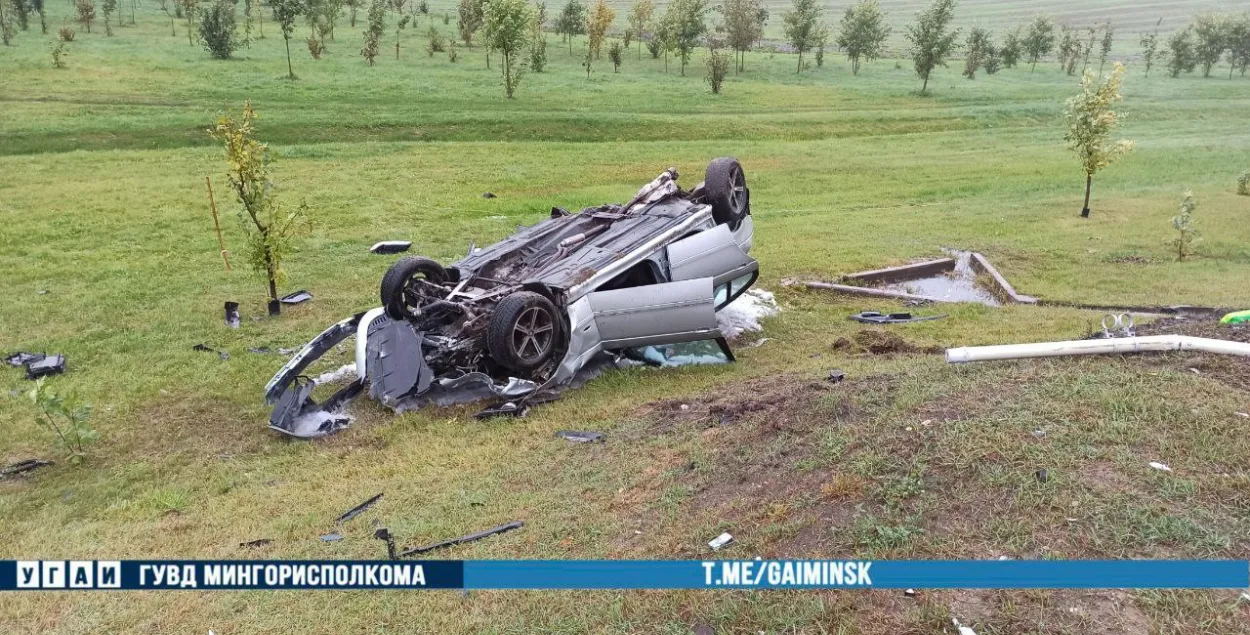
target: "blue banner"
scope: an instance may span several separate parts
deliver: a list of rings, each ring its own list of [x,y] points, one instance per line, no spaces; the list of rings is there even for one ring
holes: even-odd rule
[[[366,561],[120,560],[114,561],[0,560],[0,590],[195,590],[422,589],[773,589],[860,588],[970,589],[1215,588],[1242,589],[1250,587],[1250,560],[1120,560],[1098,561],[1033,560],[979,561],[735,560],[684,561],[604,560],[428,560]]]

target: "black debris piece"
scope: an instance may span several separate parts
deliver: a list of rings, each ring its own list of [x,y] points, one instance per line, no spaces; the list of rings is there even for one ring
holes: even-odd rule
[[[497,196],[491,192],[485,192],[482,196],[483,198],[488,199],[493,199],[497,198]]]
[[[331,533],[320,536],[320,539],[324,542],[337,542],[342,540],[343,536],[338,533]]]
[[[489,407],[475,414],[475,418],[480,420],[503,416],[508,416],[518,418],[525,417],[529,410],[529,406],[512,402],[505,402],[495,406]]]
[[[45,295],[49,293],[49,290],[45,289],[39,289],[41,290],[37,290],[37,294],[40,295]]]
[[[270,300],[267,305],[268,315],[271,317],[275,317],[281,314],[281,300]]]
[[[227,301],[224,304],[224,319],[225,323],[228,327],[238,329],[240,325],[239,302]]]
[[[914,316],[910,313],[895,313],[885,314],[875,311],[865,311],[849,316],[849,319],[862,323],[875,324],[884,324],[905,323],[927,321],[945,318],[946,314],[931,316]]]
[[[377,502],[383,495],[383,493],[379,493],[346,512],[337,518],[335,524],[341,524],[347,522],[367,510]]]
[[[264,546],[270,544],[273,540],[269,538],[262,538],[254,540],[240,543],[239,542],[239,546],[245,548],[254,548]]]
[[[550,214],[551,218],[558,218],[566,216],[570,216],[571,214],[568,210],[558,207],[552,207]]]
[[[50,375],[64,373],[66,366],[66,361],[64,356],[59,354],[52,354],[44,357],[38,360],[30,362],[26,365],[26,378],[31,380]]]
[[[845,372],[839,369],[831,369],[827,377],[827,381],[834,384],[839,383],[845,380],[846,376]]]
[[[193,346],[191,350],[206,352],[211,352],[219,354],[220,359],[224,361],[230,358],[229,353],[223,350],[218,350],[201,343]]]
[[[16,352],[6,357],[5,360],[9,365],[17,367],[24,366],[35,361],[41,360],[45,357],[45,353]]]
[[[312,294],[306,290],[300,290],[287,295],[281,298],[280,302],[284,304],[299,304],[312,299]]]
[[[382,241],[375,244],[370,248],[370,252],[377,254],[393,254],[405,252],[410,249],[412,244],[410,241],[395,240],[393,241]]]
[[[388,559],[393,560],[397,560],[397,552],[394,540],[388,529],[384,527],[381,527],[375,530],[374,537],[377,539],[382,540],[386,543],[388,555]]]
[[[520,528],[524,525],[524,521],[514,521],[509,523],[495,527],[479,532],[430,544],[425,546],[412,548],[399,553],[397,557],[402,558],[460,544],[476,541],[497,534]]]
[[[562,430],[556,432],[556,436],[567,440],[571,442],[578,443],[605,442],[606,438],[604,433],[593,431],[578,431]]]
[[[1044,468],[1036,471],[1035,476],[1038,482],[1045,483],[1048,479],[1048,471]]]
[[[0,479],[7,478],[11,476],[31,471],[40,467],[49,466],[54,464],[52,461],[40,459],[28,459],[16,462],[0,468]]]

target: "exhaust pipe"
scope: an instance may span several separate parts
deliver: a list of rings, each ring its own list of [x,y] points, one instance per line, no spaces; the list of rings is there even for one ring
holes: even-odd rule
[[[1159,335],[1151,336],[1037,343],[953,348],[946,351],[947,363],[955,363],[1063,356],[1178,351],[1196,351],[1250,357],[1250,343],[1245,343],[1181,335]]]

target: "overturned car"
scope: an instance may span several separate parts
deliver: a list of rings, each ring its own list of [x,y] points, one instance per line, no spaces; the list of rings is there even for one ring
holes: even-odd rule
[[[677,185],[677,173],[671,167],[641,189],[627,204],[586,208],[575,214],[554,207],[549,217],[487,248],[472,248],[463,259],[446,266],[424,257],[406,257],[396,262],[381,279],[380,306],[333,325],[299,351],[266,385],[266,401],[275,405],[269,426],[291,436],[316,437],[333,432],[345,423],[332,412],[367,388],[369,396],[398,411],[470,398],[496,397],[516,403],[570,381],[602,358],[628,357],[644,363],[664,363],[656,348],[704,342],[702,349],[732,360],[732,354],[717,325],[716,313],[751,287],[758,275],[758,263],[748,255],[754,235],[744,170],[735,158],[719,158],[708,164],[704,181],[687,192]],[[354,333],[355,365],[359,378],[319,405],[310,396],[316,381],[303,374],[311,363]]]

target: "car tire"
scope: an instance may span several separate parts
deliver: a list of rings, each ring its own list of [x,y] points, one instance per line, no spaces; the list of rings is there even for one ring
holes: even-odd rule
[[[749,213],[749,191],[746,186],[745,174],[737,159],[730,157],[723,157],[712,160],[707,166],[704,183],[704,199],[712,206],[713,218],[719,224],[725,224],[735,229]]]
[[[405,294],[412,278],[421,277],[435,284],[441,284],[447,281],[447,271],[436,261],[423,257],[407,257],[398,261],[390,267],[382,279],[380,287],[380,297],[382,305],[389,317],[397,320],[411,317],[408,310],[411,303]]]
[[[563,323],[554,304],[543,295],[534,292],[520,291],[507,296],[496,307],[487,325],[486,336],[487,349],[494,361],[504,367],[520,373],[532,371],[547,363],[560,345],[563,334]]]

